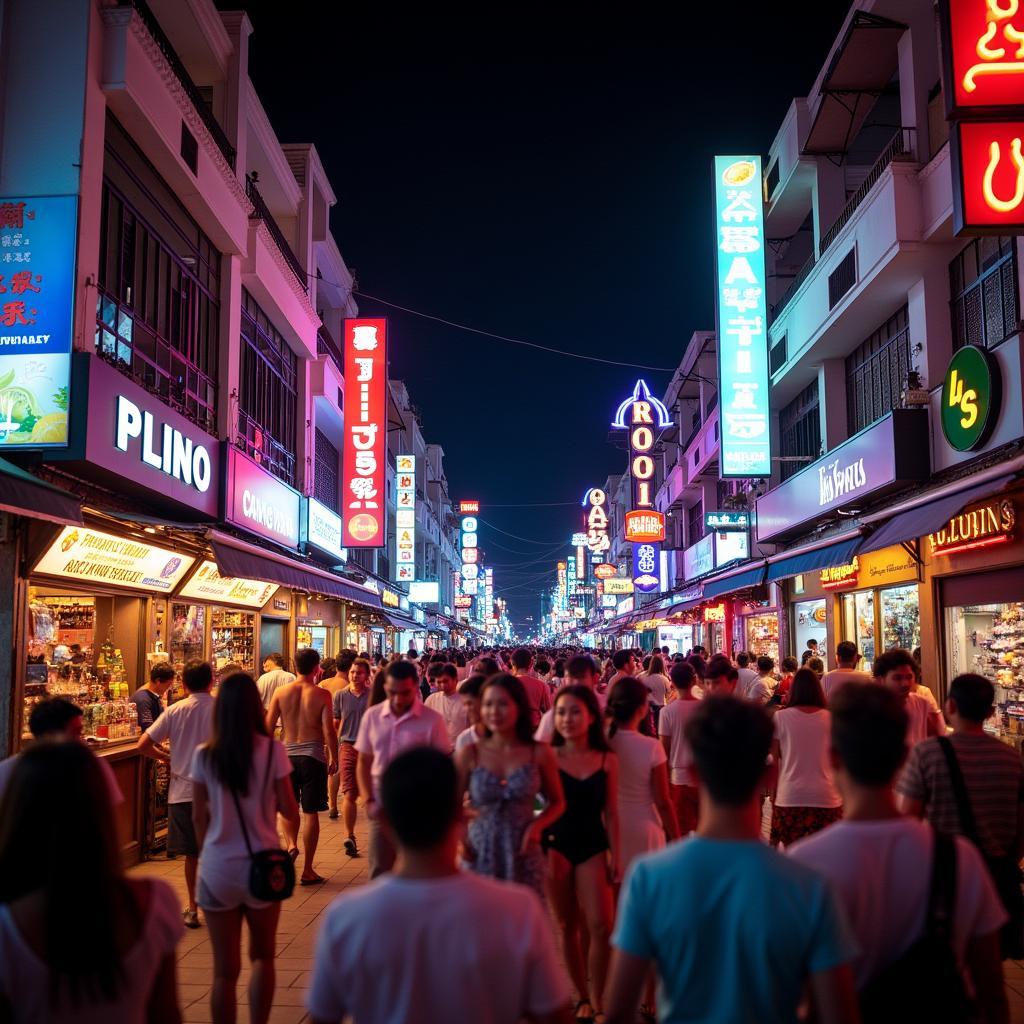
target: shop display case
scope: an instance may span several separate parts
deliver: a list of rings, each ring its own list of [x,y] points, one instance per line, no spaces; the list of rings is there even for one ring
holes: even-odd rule
[[[254,613],[222,608],[210,608],[210,627],[211,655],[215,668],[219,670],[229,663],[234,663],[251,672],[255,670],[256,652],[256,617]]]
[[[187,662],[194,660],[203,660],[207,609],[202,605],[172,602],[170,606],[171,612],[171,621],[169,631],[169,659],[180,676]]]
[[[755,656],[769,656],[778,666],[779,662],[779,615],[774,613],[746,617],[746,649]]]

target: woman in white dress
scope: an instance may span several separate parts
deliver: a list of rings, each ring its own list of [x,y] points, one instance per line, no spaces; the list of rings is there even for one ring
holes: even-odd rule
[[[658,740],[639,731],[641,723],[649,720],[648,711],[649,691],[644,683],[634,677],[624,677],[616,682],[609,692],[606,713],[610,720],[609,742],[619,761],[618,788],[620,866],[623,876],[633,859],[641,854],[658,849],[679,836],[677,819],[670,796],[666,752]]]

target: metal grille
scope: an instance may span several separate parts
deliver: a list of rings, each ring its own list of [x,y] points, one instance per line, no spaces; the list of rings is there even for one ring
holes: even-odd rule
[[[267,469],[289,484],[294,484],[298,359],[247,290],[242,289],[241,356],[237,445]]]
[[[1018,330],[1020,325],[1017,260],[1014,239],[1009,237],[986,236],[972,240],[950,264],[951,317],[954,350],[969,345],[992,348]]]
[[[848,431],[851,435],[865,428],[899,406],[911,364],[907,305],[903,307],[877,329],[846,359]]]
[[[316,428],[315,436],[314,497],[324,505],[340,515],[339,486],[339,452],[322,431]]]
[[[787,359],[787,346],[788,336],[784,333],[781,338],[769,349],[769,373],[774,374],[783,367]]]
[[[855,252],[852,248],[840,262],[828,277],[829,303],[830,310],[834,308],[838,303],[853,287],[856,282],[856,269]]]
[[[779,443],[780,455],[786,457],[808,457],[808,461],[818,458],[821,448],[821,437],[819,411],[819,383],[815,380],[779,412]],[[789,462],[783,461],[780,469],[781,479],[786,480],[804,467],[807,463],[799,461]]]
[[[704,536],[704,526],[703,505],[703,501],[699,501],[687,510],[687,546],[694,544]]]

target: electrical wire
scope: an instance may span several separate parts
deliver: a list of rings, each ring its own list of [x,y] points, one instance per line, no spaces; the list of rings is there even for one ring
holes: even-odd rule
[[[500,529],[492,523],[478,515],[477,517],[479,522],[504,535],[521,541],[547,547],[558,546],[567,542],[561,541],[551,541],[550,539],[542,541],[534,539],[522,537]]]

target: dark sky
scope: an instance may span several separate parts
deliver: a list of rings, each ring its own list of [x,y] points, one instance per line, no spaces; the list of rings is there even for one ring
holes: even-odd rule
[[[331,227],[364,292],[459,323],[561,349],[661,367],[676,367],[691,331],[714,327],[711,161],[714,153],[766,152],[793,96],[808,93],[848,7],[837,0],[740,5],[684,4],[685,21],[642,6],[623,6],[614,20],[594,9],[585,18],[520,7],[478,7],[472,15],[425,5],[423,15],[409,16],[393,5],[343,5],[335,22],[321,14],[328,6],[307,0],[244,3],[254,24],[249,70],[281,142],[314,142],[338,196]],[[623,468],[624,454],[606,443],[610,415],[641,375],[660,393],[672,374],[596,364],[493,341],[359,299],[362,314],[390,316],[391,375],[405,379],[422,415],[426,440],[443,445],[452,496],[479,498],[483,504],[481,545],[518,622],[537,613],[541,571],[553,570],[557,546],[578,526],[582,492]]]

